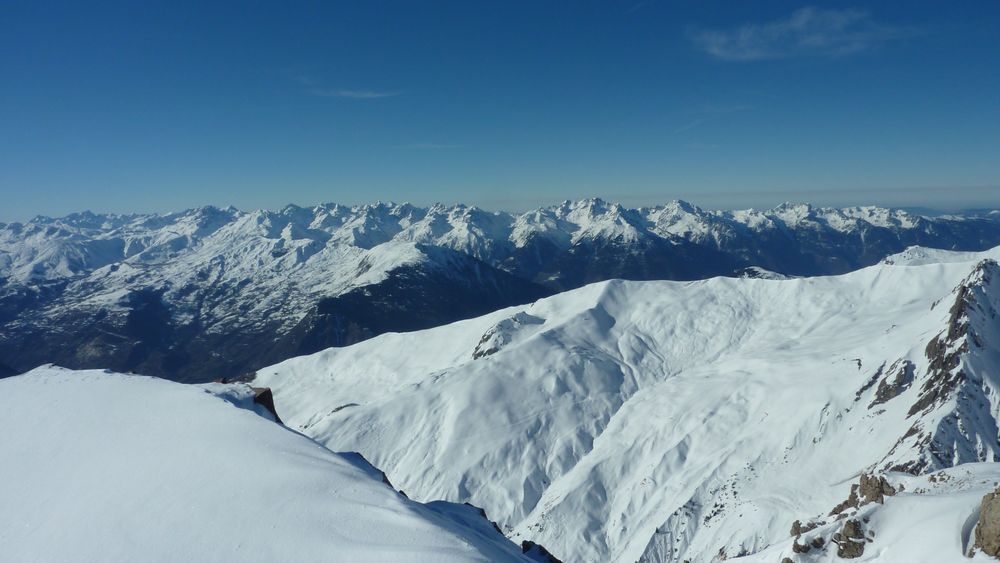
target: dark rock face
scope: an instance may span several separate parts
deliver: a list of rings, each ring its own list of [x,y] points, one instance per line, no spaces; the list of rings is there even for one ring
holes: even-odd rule
[[[283,423],[277,413],[274,403],[272,392],[270,388],[262,387],[253,387],[254,395],[254,403],[261,405],[273,415],[277,423]]]
[[[892,496],[896,494],[896,490],[887,481],[883,476],[876,477],[863,474],[860,478],[858,491],[862,499],[861,505],[876,502],[883,505],[885,496]]]
[[[1000,460],[1000,443],[995,439],[1000,432],[992,416],[983,416],[982,407],[990,403],[990,395],[994,392],[984,374],[963,359],[973,350],[993,354],[1000,350],[1000,343],[992,331],[1000,306],[1000,266],[993,259],[980,262],[969,276],[954,289],[951,300],[943,300],[934,306],[950,304],[945,328],[928,342],[925,351],[928,361],[927,373],[919,376],[919,391],[907,414],[913,421],[908,431],[900,438],[881,464],[882,470],[908,472],[914,474],[950,467],[957,463]],[[895,396],[896,381],[908,388],[916,382],[906,372],[893,378],[886,394]]]
[[[974,544],[975,548],[990,556],[1000,558],[1000,488],[992,493],[988,494],[982,499],[979,519],[976,527]]]
[[[841,516],[850,509],[855,509],[870,503],[884,504],[885,496],[893,496],[898,491],[882,476],[862,474],[858,483],[852,484],[849,497],[831,510],[829,516]]]
[[[896,397],[909,388],[914,379],[915,367],[913,363],[907,360],[903,360],[895,363],[890,368],[887,376],[881,379],[875,393],[875,397],[868,407],[870,409],[877,405],[883,404]]]
[[[792,551],[795,553],[808,553],[812,549],[811,545],[807,544],[800,544],[797,539],[792,543]]]
[[[833,541],[838,547],[837,555],[842,558],[851,559],[859,557],[863,554],[865,546],[865,538],[861,523],[857,520],[852,519],[846,521],[840,532],[834,534]]]
[[[853,508],[857,508],[859,504],[858,492],[859,484],[852,484],[850,493],[848,498],[833,508],[829,514],[831,516],[838,516],[847,510]]]
[[[981,342],[980,337],[969,327],[970,315],[988,305],[981,296],[983,289],[989,287],[1000,266],[994,260],[984,260],[977,267],[967,280],[955,289],[956,296],[953,304],[949,311],[949,319],[946,331],[929,342],[925,351],[926,355],[930,362],[930,376],[921,388],[920,396],[908,412],[910,416],[927,410],[944,400],[956,387],[967,379],[966,373],[958,369],[962,354],[969,352],[969,342]]]
[[[804,524],[797,520],[793,522],[790,532],[790,536],[799,537],[804,533],[806,533],[816,528],[823,523],[819,522],[808,522]]]
[[[531,541],[526,540],[522,542],[521,547],[523,553],[533,560],[542,563],[561,563],[563,562],[554,556],[544,547]]]

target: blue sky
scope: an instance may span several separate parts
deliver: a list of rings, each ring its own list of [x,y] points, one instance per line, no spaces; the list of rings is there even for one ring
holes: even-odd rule
[[[681,198],[710,207],[768,206],[788,200],[833,204],[877,204],[944,207],[1000,206],[1000,33],[1000,4],[995,1],[832,3],[664,1],[650,0],[564,1],[154,2],[0,2],[0,221],[79,211],[166,211],[208,204],[276,208],[288,203],[396,201],[472,203],[489,208],[520,209],[567,199],[596,196],[634,205]]]

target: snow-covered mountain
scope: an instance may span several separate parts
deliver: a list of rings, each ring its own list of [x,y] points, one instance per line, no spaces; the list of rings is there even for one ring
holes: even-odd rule
[[[13,561],[389,561],[466,562],[529,561],[520,548],[509,542],[473,507],[440,502],[422,504],[408,500],[383,482],[384,476],[356,454],[337,454],[274,422],[272,414],[254,402],[254,391],[246,385],[189,386],[157,379],[95,371],[76,372],[44,366],[27,374],[0,381],[0,425],[4,430],[3,461],[0,465],[0,560]]]
[[[997,484],[997,466],[967,464],[1000,461],[1000,269],[1000,248],[977,254],[912,249],[855,272],[837,276],[786,279],[720,278],[687,282],[602,282],[488,315],[424,331],[385,335],[258,370],[256,381],[272,388],[284,422],[336,450],[357,450],[387,473],[392,482],[416,500],[443,499],[480,505],[511,539],[536,541],[564,561],[711,561],[748,555],[752,561],[831,561],[842,551],[863,561],[965,561],[981,496]],[[812,221],[791,207],[772,213],[784,223]]]
[[[349,344],[384,332],[426,328],[529,301],[555,292],[610,278],[694,280],[719,275],[795,276],[840,273],[873,263],[912,244],[960,250],[982,250],[1000,243],[1000,222],[993,216],[931,218],[877,207],[837,209],[787,204],[768,211],[707,211],[683,202],[633,210],[592,198],[512,215],[459,205],[423,207],[382,203],[352,207],[331,204],[253,212],[208,207],[164,215],[103,215],[80,213],[61,218],[39,217],[25,223],[0,224],[0,362],[22,371],[48,361],[71,367],[100,367],[202,381],[246,374],[264,365],[331,346]]]

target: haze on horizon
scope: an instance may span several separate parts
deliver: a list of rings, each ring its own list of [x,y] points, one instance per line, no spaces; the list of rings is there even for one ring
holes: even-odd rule
[[[1000,206],[1000,75],[996,71],[998,3],[969,2],[947,7],[932,2],[808,3],[777,1],[748,4],[643,0],[592,0],[580,3],[405,1],[258,4],[174,2],[38,3],[17,0],[0,3],[0,181],[0,222],[77,212],[165,212],[210,204],[248,209],[334,201],[352,205],[378,200],[463,203],[514,211],[594,196],[636,207],[682,198],[705,208],[768,208],[787,200],[838,206],[867,204],[949,210]]]

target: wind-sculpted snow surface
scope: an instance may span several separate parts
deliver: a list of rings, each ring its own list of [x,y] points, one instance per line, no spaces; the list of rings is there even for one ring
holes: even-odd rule
[[[202,381],[239,376],[289,357],[350,344],[381,333],[427,328],[527,302],[552,293],[611,278],[694,280],[720,275],[776,278],[841,273],[872,264],[913,244],[960,250],[982,250],[1000,243],[1000,221],[989,217],[926,217],[901,211],[869,207],[838,209],[789,204],[765,211],[707,211],[681,201],[637,210],[591,198],[518,214],[488,212],[474,207],[379,204],[353,207],[330,204],[248,212],[207,207],[166,215],[99,215],[88,213],[0,225],[0,362],[22,372],[46,361],[77,368],[97,367]]]
[[[464,562],[527,561],[520,549],[500,535],[474,508],[438,502],[425,505],[410,501],[382,482],[383,476],[355,454],[336,454],[272,421],[268,412],[253,403],[253,393],[247,385],[188,386],[157,379],[95,371],[76,372],[45,366],[24,375],[0,381],[0,425],[4,433],[0,480],[0,559],[11,561],[390,561]]]
[[[860,474],[900,471],[921,474],[965,463],[1000,460],[997,425],[1000,391],[1000,269],[995,251],[931,261],[932,252],[909,252],[847,275],[783,280],[719,278],[690,282],[603,282],[471,320],[410,334],[387,334],[347,347],[290,360],[258,372],[257,381],[271,387],[285,422],[335,449],[357,450],[386,471],[391,481],[416,499],[443,498],[482,506],[514,541],[534,540],[565,561],[705,561],[778,549],[794,520],[831,512]],[[881,561],[910,561],[889,542],[874,538]],[[950,544],[941,546],[930,561],[961,560]],[[784,546],[792,561],[812,561]]]

